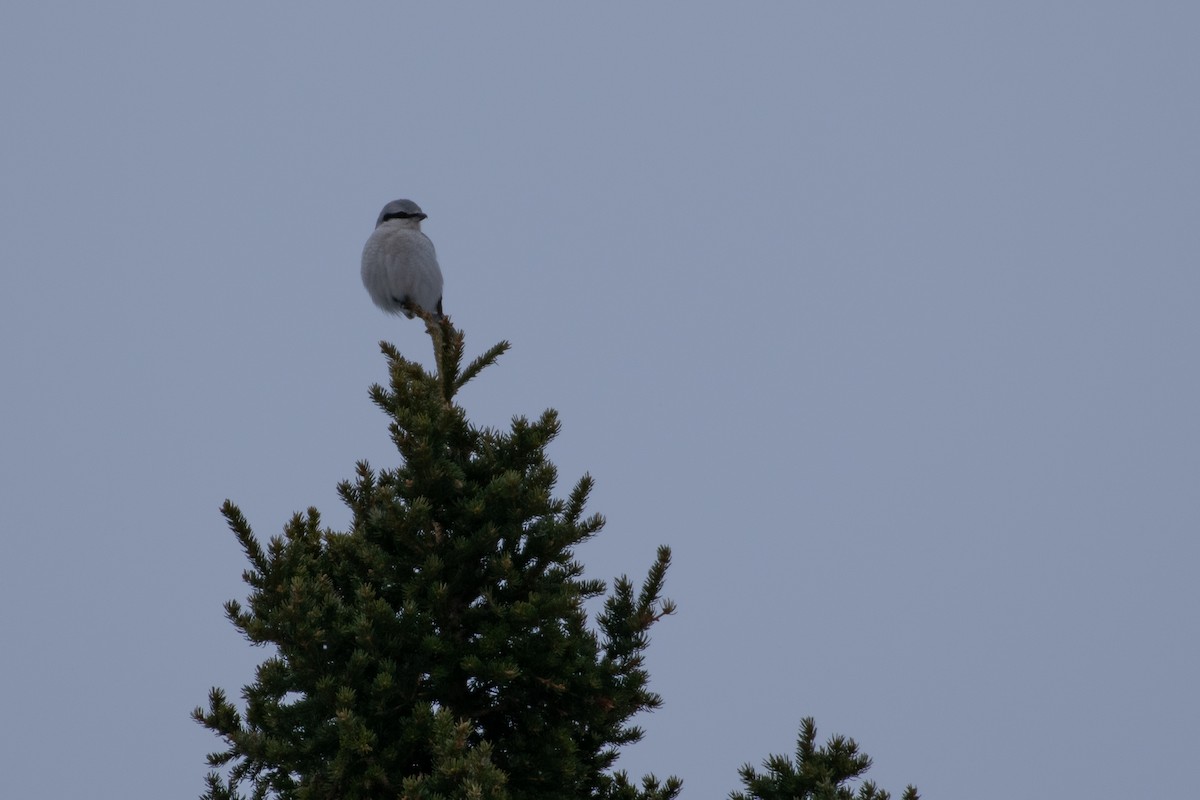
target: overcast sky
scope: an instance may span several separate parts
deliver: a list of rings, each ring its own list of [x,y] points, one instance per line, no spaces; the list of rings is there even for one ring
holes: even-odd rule
[[[261,658],[223,617],[222,602],[245,597],[244,559],[216,509],[229,496],[264,539],[311,504],[336,528],[350,519],[334,490],[361,458],[387,468],[398,458],[366,387],[386,378],[380,338],[429,363],[422,325],[379,313],[358,280],[360,251],[384,202],[405,196],[421,203],[446,276],[445,304],[475,354],[502,338],[514,349],[459,396],[475,423],[492,425],[557,407],[565,428],[552,450],[565,492],[585,470],[598,480],[590,510],[607,515],[608,529],[579,552],[592,577],[642,576],[660,543],[676,553],[667,589],[680,611],[655,629],[648,666],[665,703],[619,766],[685,778],[684,798],[724,797],[742,763],[793,749],[800,717],[815,716],[820,734],[852,735],[876,761],[870,776],[893,792],[914,781],[926,798],[1160,798],[1194,796],[1199,733],[1200,514],[1200,6],[1190,2],[976,3],[206,3],[9,3],[0,15],[0,501],[0,677],[5,688],[0,770],[10,798],[198,797],[215,737],[188,718],[215,684],[236,694]]]

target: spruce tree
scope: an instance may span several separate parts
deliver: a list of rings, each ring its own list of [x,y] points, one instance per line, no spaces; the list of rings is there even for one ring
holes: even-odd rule
[[[816,745],[816,725],[811,717],[802,720],[794,759],[783,755],[771,755],[762,763],[766,773],[759,774],[749,763],[740,768],[739,772],[745,791],[730,793],[729,800],[890,800],[890,793],[879,789],[872,781],[862,781],[856,794],[847,783],[860,779],[871,766],[871,757],[861,752],[855,740],[838,735],[833,736],[821,748]],[[901,800],[920,800],[916,787],[908,785]]]
[[[602,516],[584,513],[593,480],[585,474],[564,499],[554,497],[557,473],[544,451],[561,429],[554,410],[533,421],[517,416],[507,431],[475,427],[455,400],[456,393],[509,348],[502,341],[463,368],[464,338],[447,320],[426,319],[437,364],[432,373],[381,342],[389,367],[389,387],[371,386],[370,398],[390,419],[389,430],[400,457],[396,467],[378,470],[359,462],[354,479],[337,487],[353,515],[348,531],[325,528],[316,509],[295,515],[264,548],[237,507],[228,500],[221,510],[248,558],[248,603],[228,602],[226,615],[251,643],[273,648],[242,692],[242,710],[218,687],[192,716],[223,739],[223,749],[208,756],[212,767],[204,799],[261,798],[364,800],[368,798],[460,798],[669,800],[679,793],[680,781],[649,776],[637,783],[613,768],[621,747],[642,737],[631,718],[662,703],[650,689],[643,659],[650,628],[674,607],[661,596],[671,552],[662,546],[640,587],[621,576],[609,591],[603,581],[585,578],[572,550],[602,529]],[[604,596],[603,611],[590,623],[584,603]]]

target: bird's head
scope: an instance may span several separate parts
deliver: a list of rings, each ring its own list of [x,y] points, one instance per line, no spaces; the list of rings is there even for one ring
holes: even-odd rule
[[[390,201],[382,209],[377,220],[376,227],[378,227],[386,221],[398,219],[403,220],[412,220],[417,224],[427,216],[414,201],[404,199]]]

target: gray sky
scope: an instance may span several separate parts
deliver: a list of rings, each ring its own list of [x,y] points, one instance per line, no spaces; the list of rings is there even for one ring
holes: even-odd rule
[[[666,707],[642,720],[649,734],[619,762],[632,773],[680,774],[687,798],[719,797],[736,787],[736,767],[792,748],[800,717],[856,738],[877,762],[870,776],[892,791],[916,781],[927,798],[1178,797],[1193,794],[1198,733],[1200,388],[1195,359],[1200,329],[1200,9],[1185,2],[892,3],[484,4],[171,4],[19,3],[0,19],[0,364],[0,491],[6,528],[0,565],[0,670],[6,694],[0,753],[6,797],[197,797],[214,737],[187,718],[214,684],[236,692],[261,658],[222,617],[221,602],[245,596],[242,557],[216,510],[230,496],[264,538],[311,504],[336,528],[349,520],[334,491],[361,457],[386,468],[397,458],[366,387],[385,378],[379,338],[429,362],[422,325],[380,314],[358,282],[359,255],[381,205],[400,196],[421,203],[446,276],[445,304],[475,353],[505,337],[515,348],[460,396],[477,424],[559,408],[565,429],[552,451],[566,490],[585,469],[599,481],[591,506],[610,526],[580,553],[593,577],[642,576],[660,542],[676,552],[668,589],[681,611],[656,629],[648,665]]]

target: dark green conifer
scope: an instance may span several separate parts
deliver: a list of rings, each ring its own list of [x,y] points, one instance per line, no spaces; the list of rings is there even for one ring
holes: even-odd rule
[[[871,765],[871,758],[861,751],[854,740],[836,734],[822,747],[816,747],[816,728],[813,718],[804,718],[802,722],[794,759],[781,755],[771,755],[764,762],[765,773],[760,774],[748,763],[738,770],[746,791],[730,793],[730,800],[890,800],[890,794],[869,781],[861,782],[857,794],[846,784],[862,777]],[[901,800],[920,800],[916,788],[910,785],[905,790]]]
[[[564,500],[553,496],[557,475],[544,450],[560,431],[556,413],[548,409],[535,422],[517,416],[507,432],[474,427],[454,400],[456,392],[508,349],[503,341],[463,368],[463,335],[446,320],[426,319],[437,362],[432,374],[384,343],[391,385],[371,387],[370,397],[390,418],[390,435],[401,456],[398,467],[376,471],[360,462],[355,479],[338,487],[354,518],[345,533],[323,528],[316,508],[295,516],[263,548],[238,508],[227,500],[222,511],[250,561],[248,604],[227,603],[227,616],[250,642],[274,648],[243,692],[243,712],[217,688],[193,717],[222,738],[225,746],[208,760],[227,774],[210,773],[206,800],[279,797],[291,799],[460,798],[669,800],[678,794],[680,781],[645,778],[638,787],[612,768],[621,747],[642,737],[631,717],[660,705],[643,663],[649,629],[674,608],[661,594],[671,552],[663,546],[639,589],[624,576],[616,581],[593,627],[583,607],[586,601],[606,594],[604,582],[585,578],[572,549],[601,530],[603,518],[583,513],[593,481],[585,474]]]

